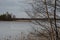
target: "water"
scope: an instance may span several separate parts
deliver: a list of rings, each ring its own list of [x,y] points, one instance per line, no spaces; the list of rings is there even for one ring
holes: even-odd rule
[[[4,21],[6,22],[0,21],[0,39],[6,37],[11,36],[15,36],[21,33],[21,32],[28,33],[30,30],[31,32],[31,27],[32,23],[28,22],[14,22],[10,21],[12,22],[8,22]]]

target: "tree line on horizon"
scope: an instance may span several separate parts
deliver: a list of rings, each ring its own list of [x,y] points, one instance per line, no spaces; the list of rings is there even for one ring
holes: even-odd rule
[[[0,21],[13,21],[11,20],[17,16],[11,14],[8,12],[5,13],[0,15]]]

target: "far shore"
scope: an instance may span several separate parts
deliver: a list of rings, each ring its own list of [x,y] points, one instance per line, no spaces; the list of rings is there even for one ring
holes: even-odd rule
[[[15,20],[13,21],[12,22],[16,21],[14,22],[31,22],[31,20]],[[7,21],[7,22],[11,22],[11,21]],[[1,21],[3,21],[2,19]]]
[[[16,20],[16,22],[31,22],[31,20]]]

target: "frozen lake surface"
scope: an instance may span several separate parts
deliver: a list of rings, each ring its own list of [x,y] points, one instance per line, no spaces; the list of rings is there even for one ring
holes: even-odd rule
[[[13,21],[9,22],[3,21],[5,22],[1,21],[0,22],[0,39],[6,37],[10,36],[14,36],[18,35],[22,32],[26,33],[30,31],[31,31],[31,30],[32,26],[31,28],[32,23],[28,22],[15,22]]]

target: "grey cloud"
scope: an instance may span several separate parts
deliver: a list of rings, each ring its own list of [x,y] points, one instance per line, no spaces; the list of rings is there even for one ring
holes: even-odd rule
[[[25,17],[26,16],[27,17],[26,13],[24,12],[24,8],[27,8],[25,7],[29,5],[25,4],[25,0],[0,0],[0,14],[7,11],[12,13],[16,15],[18,18],[20,14],[20,17]],[[24,16],[21,16],[22,15]]]

